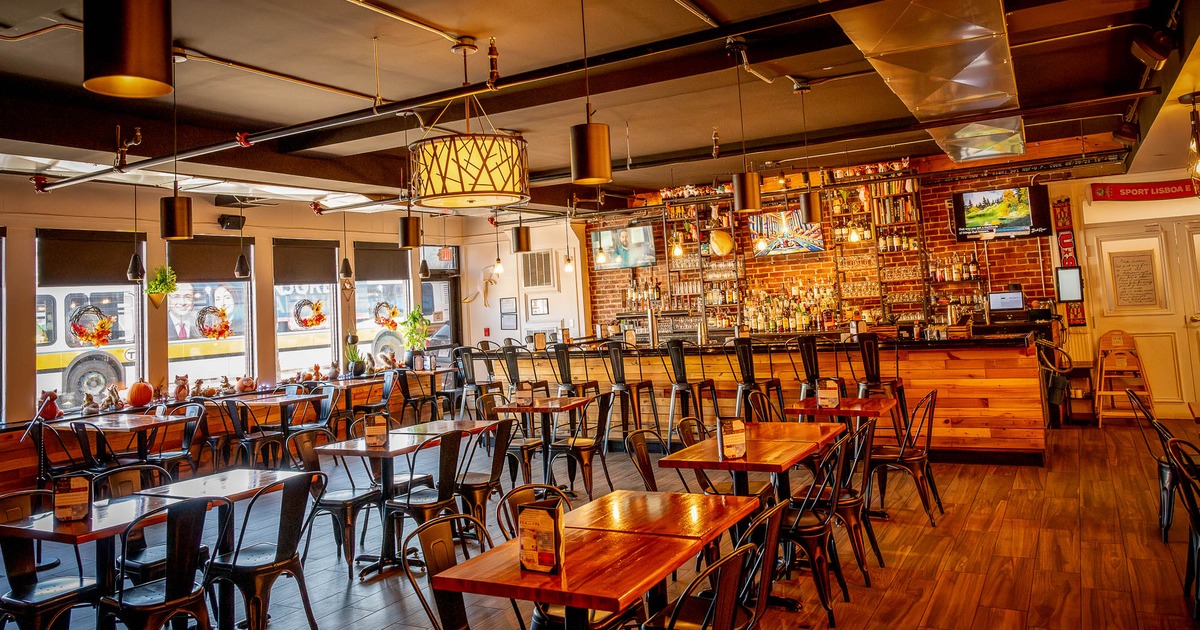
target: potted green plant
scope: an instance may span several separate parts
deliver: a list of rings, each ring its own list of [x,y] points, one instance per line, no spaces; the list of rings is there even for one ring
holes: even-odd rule
[[[400,335],[401,344],[407,351],[404,361],[405,365],[412,367],[414,357],[422,355],[430,336],[429,332],[430,320],[424,316],[419,306],[413,309],[407,316],[398,323],[396,332]]]
[[[359,348],[356,344],[346,343],[344,353],[345,361],[345,372],[352,376],[362,376],[366,371],[366,363]]]
[[[154,307],[158,308],[161,306],[167,295],[174,293],[177,289],[177,276],[173,269],[168,265],[160,265],[154,269],[151,275],[146,282],[145,291]]]

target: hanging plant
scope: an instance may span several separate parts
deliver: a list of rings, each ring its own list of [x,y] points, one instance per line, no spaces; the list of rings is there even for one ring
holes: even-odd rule
[[[196,323],[197,330],[206,338],[216,340],[226,339],[231,336],[232,332],[231,326],[226,309],[213,306],[207,306],[200,310],[197,316]]]
[[[428,329],[431,323],[429,319],[424,316],[419,306],[414,308],[398,326],[402,345],[410,351],[423,351],[430,336]]]
[[[93,305],[88,305],[79,308],[73,313],[70,319],[72,333],[82,343],[90,344],[95,347],[102,347],[110,342],[117,316],[105,316],[99,308]]]
[[[168,265],[161,265],[154,269],[152,275],[146,284],[145,291],[148,294],[158,294],[165,295],[174,293],[177,289],[177,276],[173,269]]]
[[[376,304],[373,310],[373,315],[376,325],[391,331],[397,331],[398,323],[396,319],[399,315],[399,309],[385,301]]]
[[[305,329],[310,329],[321,325],[327,320],[327,316],[323,312],[324,303],[321,300],[313,301],[305,299],[298,302],[293,311],[293,318],[297,325]]]

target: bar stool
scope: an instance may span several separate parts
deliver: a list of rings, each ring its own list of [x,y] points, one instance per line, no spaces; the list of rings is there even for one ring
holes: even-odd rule
[[[513,345],[505,345],[501,350],[502,361],[501,366],[505,373],[508,384],[509,398],[514,397],[519,390],[529,390],[532,394],[537,391],[544,391],[546,398],[550,397],[548,380],[538,378],[535,358],[531,351],[523,346]],[[522,379],[520,371],[519,358],[527,358],[530,364],[530,368],[533,375],[533,379]]]
[[[485,340],[482,340],[476,347],[484,364],[485,369],[487,373],[487,381],[491,383],[495,383],[499,384],[496,374],[495,365],[495,360],[499,358],[501,347],[493,342]]]
[[[749,338],[739,337],[730,340],[725,344],[732,346],[738,365],[736,371],[727,351],[726,358],[731,371],[740,376],[736,394],[734,416],[743,415],[743,408],[750,391],[759,390],[769,396],[773,390],[776,395],[780,410],[785,407],[783,399],[781,380],[774,376],[773,360],[771,356],[769,345],[762,345],[768,355],[769,369],[772,376],[761,380],[757,379],[755,374],[753,342]],[[749,413],[747,409],[746,417],[749,421]]]
[[[838,372],[839,363],[835,352],[834,357],[835,377],[822,377],[820,371],[819,357],[817,347],[817,335],[801,335],[788,340],[785,344],[785,350],[792,365],[796,380],[800,385],[799,398],[801,402],[810,397],[814,397],[822,382],[836,382],[840,397],[846,397],[847,393],[845,381]],[[804,373],[802,377],[796,364],[795,357],[796,353],[800,355]],[[813,421],[815,416],[802,416],[805,421]]]
[[[583,380],[576,382],[573,377],[569,351],[573,344],[559,342],[550,345],[548,349],[551,367],[558,382],[557,396],[585,396],[590,391],[598,396],[600,392],[598,381],[590,378],[586,358],[583,363],[585,373]]]
[[[714,418],[719,414],[719,410],[714,379],[707,378],[702,359],[700,363],[701,377],[698,381],[690,381],[687,374],[686,359],[687,347],[694,347],[698,355],[700,348],[696,343],[680,339],[672,339],[659,346],[666,348],[666,357],[670,357],[670,370],[664,355],[660,355],[664,367],[664,371],[671,375],[672,381],[670,388],[663,393],[669,392],[668,428],[666,442],[667,453],[672,451],[677,398],[681,402],[680,413],[681,417],[691,416],[703,419],[703,411],[702,392],[707,391],[711,398]]]
[[[851,345],[844,344],[843,349],[851,371],[851,376],[857,383],[857,396],[862,399],[880,395],[897,400],[897,406],[893,409],[892,414],[897,436],[908,426],[909,416],[905,398],[903,380],[899,373],[899,347],[893,338],[889,338],[893,343],[895,376],[886,378],[881,375],[880,342],[882,338],[878,333],[866,332],[851,336],[851,343],[857,344],[865,376],[857,379],[850,353]]]
[[[640,353],[636,347],[622,341],[612,340],[603,344],[608,356],[608,361],[605,365],[611,384],[611,392],[617,395],[620,401],[622,437],[630,431],[629,420],[631,406],[635,429],[644,428],[641,417],[642,395],[648,393],[654,420],[654,429],[660,429],[657,405],[653,382],[645,378]],[[638,379],[634,382],[627,381],[625,366],[626,351],[631,353],[637,363]]]
[[[453,356],[462,386],[456,389],[454,404],[459,408],[455,419],[462,419],[468,407],[467,402],[469,396],[475,402],[482,394],[499,389],[500,384],[492,380],[481,382],[477,379],[475,362],[478,354],[484,354],[484,352],[473,347],[467,346],[453,349]]]

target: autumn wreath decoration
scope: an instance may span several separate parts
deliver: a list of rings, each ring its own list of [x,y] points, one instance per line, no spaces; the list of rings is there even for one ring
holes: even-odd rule
[[[110,342],[117,316],[105,316],[99,308],[93,305],[87,305],[77,309],[70,318],[72,332],[79,341],[97,347],[105,346]]]
[[[397,318],[400,312],[398,308],[385,301],[376,304],[373,310],[373,315],[375,323],[379,326],[395,332],[398,326]]]
[[[226,339],[231,336],[232,330],[227,311],[224,307],[208,306],[200,310],[197,316],[196,323],[197,330],[206,338],[216,340]]]
[[[326,321],[327,317],[323,312],[324,303],[320,300],[314,302],[306,299],[298,302],[295,307],[293,313],[294,320],[301,328],[308,329],[318,327]]]

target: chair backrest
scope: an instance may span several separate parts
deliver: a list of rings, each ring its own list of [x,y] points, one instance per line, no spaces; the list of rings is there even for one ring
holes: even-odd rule
[[[336,436],[328,429],[321,427],[313,427],[291,432],[288,436],[285,446],[289,454],[289,459],[297,470],[313,472],[321,471],[321,467],[319,455],[316,449],[318,442],[323,439],[325,443],[332,443],[337,442]]]
[[[83,461],[90,467],[95,468],[103,467],[114,461],[116,457],[109,445],[103,432],[98,426],[90,422],[82,421],[73,421],[69,424],[77,440]]]
[[[929,452],[935,418],[936,402],[938,390],[933,389],[920,400],[909,417],[900,444],[902,457],[909,450],[923,447],[925,452]],[[923,437],[924,444],[919,443]]]
[[[410,501],[415,484],[414,482],[418,469],[416,461],[422,451],[438,448],[438,472],[435,478],[435,483],[438,501],[447,501],[453,497],[459,477],[459,471],[462,439],[464,432],[458,431],[449,431],[436,435],[430,436],[421,443],[418,448],[407,456],[409,467],[408,494],[406,500]]]
[[[736,372],[739,376],[739,384],[750,385],[756,383],[754,364],[754,353],[752,340],[747,337],[738,337],[728,340],[727,345],[731,347],[737,363]],[[726,355],[727,363],[729,360],[728,351]],[[734,372],[734,367],[731,363],[730,368]]]
[[[855,418],[857,425],[849,428],[851,439],[847,446],[848,451],[845,456],[845,463],[846,473],[841,481],[843,488],[852,488],[855,472],[861,465],[860,486],[856,489],[860,495],[864,495],[869,479],[866,474],[866,470],[873,443],[876,425],[878,419],[874,417]]]
[[[393,390],[400,375],[397,370],[386,370],[382,372],[383,378],[381,397],[381,402],[386,407],[390,402]]]
[[[1144,399],[1128,387],[1125,391],[1129,400],[1134,414],[1134,418],[1146,446],[1151,456],[1160,462],[1169,462],[1167,452],[1167,441],[1173,437],[1170,432],[1163,427],[1166,432],[1166,436],[1154,426],[1158,424],[1153,413],[1146,405]],[[1147,426],[1156,430],[1159,445],[1158,449],[1154,448],[1146,430]]]
[[[505,373],[507,381],[515,388],[517,383],[523,382],[520,372],[519,360],[522,351],[529,356],[534,375],[534,380],[536,380],[536,368],[532,359],[532,354],[524,346],[512,345],[507,344],[500,349],[502,360],[501,365]]]
[[[489,341],[480,341],[476,347],[483,362],[490,381],[496,381],[495,365],[494,361],[497,357],[497,353],[499,350],[499,346]]]
[[[456,514],[436,518],[421,525],[404,539],[402,548],[410,549],[413,538],[417,540],[426,569],[425,574],[432,598],[437,608],[436,612],[432,609],[408,563],[402,563],[406,577],[416,593],[433,629],[438,630],[470,630],[463,594],[459,592],[434,589],[431,582],[433,576],[454,566],[459,562],[454,538],[456,533],[469,530],[481,533],[479,538],[480,554],[494,546],[485,525],[470,515]],[[468,545],[460,545],[465,560],[470,558],[470,549]]]
[[[176,502],[143,514],[125,528],[121,562],[130,557],[130,542],[139,540],[138,532],[150,524],[161,521],[161,513],[166,512],[166,544],[165,601],[178,600],[192,595],[202,588],[207,581],[208,564],[204,565],[204,578],[197,583],[196,572],[200,568],[199,549],[203,538],[205,522],[210,506],[227,508],[214,512],[227,514],[226,518],[219,520],[215,541],[222,540],[233,513],[233,503],[224,497],[197,497]],[[119,581],[118,604],[123,603],[124,581]]]
[[[893,337],[887,337],[875,332],[864,332],[851,336],[849,343],[842,344],[846,360],[850,368],[852,378],[857,378],[851,353],[851,344],[857,347],[860,360],[863,367],[864,375],[862,380],[868,383],[878,383],[882,382],[881,355],[881,341],[891,341],[893,349],[894,373],[899,375],[899,346]]]
[[[739,600],[743,602],[754,601],[753,615],[747,629],[759,626],[768,604],[773,582],[783,518],[788,507],[788,503],[779,503],[758,514],[744,530],[736,546],[752,544],[757,548],[758,553],[751,557],[752,561],[747,569],[744,580],[741,586]]]
[[[201,402],[192,401],[171,410],[171,415],[180,415],[195,419],[184,424],[181,442],[181,449],[190,453],[196,459],[204,445],[205,440],[209,437],[210,431],[207,422],[207,413],[206,406]]]
[[[323,397],[315,403],[317,418],[317,423],[324,425],[328,424],[337,408],[337,404],[340,397],[340,390],[335,385],[328,383],[319,383],[312,388],[311,393],[318,394]]]
[[[695,417],[685,417],[680,420],[676,427],[676,433],[685,447],[689,447],[709,438],[708,429],[701,420]],[[715,493],[716,488],[704,470],[698,468],[693,469],[693,473],[702,491],[708,493]]]
[[[549,361],[554,372],[556,381],[561,384],[568,385],[573,384],[573,378],[570,359],[570,344],[560,342],[552,344],[549,348],[551,361]]]
[[[768,396],[761,391],[756,389],[749,392],[747,403],[750,413],[750,420],[757,422],[782,422],[786,421],[783,411],[778,408],[770,399]]]
[[[257,423],[255,414],[250,406],[241,400],[233,399],[227,399],[223,401],[225,405],[225,410],[232,427],[232,433],[236,439],[240,439],[245,438],[250,427],[252,418]]]
[[[842,487],[844,477],[847,473],[844,459],[853,434],[844,434],[828,448],[819,460],[813,472],[813,480],[802,497],[794,497],[791,503],[797,514],[792,524],[793,529],[797,527],[805,513],[810,513],[817,517],[818,521],[827,524],[834,516],[838,506],[840,493],[838,489]]]
[[[512,540],[518,533],[518,506],[547,498],[558,498],[562,500],[564,511],[570,511],[571,504],[565,492],[557,487],[544,484],[527,484],[515,488],[503,496],[498,503],[496,518],[501,533],[506,540]]]
[[[653,465],[650,456],[648,444],[649,438],[653,438],[661,445],[666,445],[655,429],[640,429],[628,433],[625,438],[625,449],[644,484],[647,491],[657,492],[658,488]]]
[[[1167,442],[1167,455],[1174,470],[1178,471],[1179,485],[1189,519],[1192,532],[1200,531],[1200,449],[1195,444],[1179,438],[1173,438]]]
[[[686,354],[683,339],[671,339],[660,345],[660,347],[665,347],[666,353],[665,358],[663,358],[664,368],[671,376],[672,383],[677,384],[684,384],[688,382],[686,363]],[[671,368],[667,371],[666,358],[669,358]]]
[[[610,391],[596,396],[579,409],[578,420],[572,437],[579,438],[591,438],[602,440],[606,449],[609,435],[611,430],[613,403],[616,394]],[[594,404],[596,409],[594,424],[589,422],[590,412]]]
[[[476,385],[477,383],[475,368],[475,348],[468,346],[454,348],[452,355],[459,377],[464,385]]]
[[[303,536],[307,525],[306,510],[310,496],[318,500],[328,485],[328,478],[325,473],[318,471],[306,471],[306,474],[296,475],[273,483],[258,490],[250,500],[246,507],[240,534],[230,564],[236,565],[256,505],[264,496],[282,490],[278,512],[276,550],[275,562],[281,562],[294,558],[297,554],[298,545]],[[261,523],[256,523],[255,527],[262,527]]]
[[[608,361],[604,363],[610,382],[614,384],[626,384],[628,377],[625,362],[628,357],[633,357],[636,363],[639,381],[645,380],[640,359],[641,355],[636,346],[623,341],[611,340],[602,344],[602,349],[606,355]]]
[[[495,428],[491,430],[491,436],[493,440],[492,449],[492,462],[489,474],[489,483],[494,487],[498,485],[507,459],[507,450],[511,441],[516,421],[512,418],[498,419]],[[474,457],[482,443],[482,439],[474,439],[470,447],[469,455],[464,459],[464,463],[459,473],[460,482],[469,470]],[[493,406],[493,415],[495,414]]]
[[[10,587],[15,588],[34,586],[38,582],[33,541],[8,537],[0,538],[0,555],[2,555]],[[0,495],[0,523],[8,523],[24,519],[36,514],[52,509],[53,493],[50,489],[32,489],[12,492]]]
[[[115,499],[129,496],[142,490],[171,483],[172,478],[167,470],[159,466],[148,464],[134,464],[109,470],[97,475],[92,478],[93,495],[94,499]]]
[[[819,357],[817,346],[817,336],[809,334],[796,336],[785,343],[785,347],[797,381],[809,383],[815,389],[819,380],[821,379]],[[795,361],[796,354],[800,356],[803,376],[797,367]]]
[[[702,628],[717,630],[733,630],[739,604],[738,598],[749,559],[755,555],[756,547],[750,543],[735,549],[710,565],[693,579],[679,596],[679,601],[685,601],[696,596],[699,589],[712,589],[712,598],[707,600],[699,599],[709,603]],[[679,621],[679,613],[687,607],[679,605],[672,608],[672,612],[665,625],[665,630],[675,630]],[[691,622],[686,627],[694,627]]]

